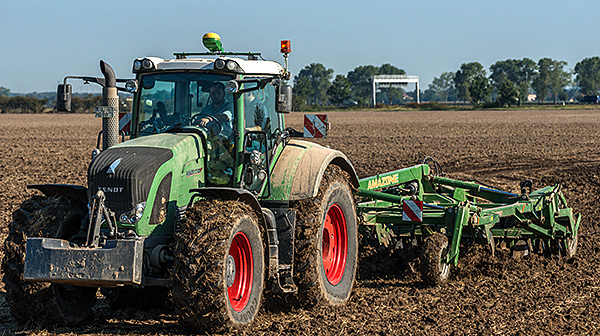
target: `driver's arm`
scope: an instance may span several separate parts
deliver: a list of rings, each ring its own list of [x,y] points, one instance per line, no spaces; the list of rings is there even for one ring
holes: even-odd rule
[[[226,110],[224,111],[211,116],[206,117],[210,119],[210,121],[228,122],[232,120],[232,112],[228,110]]]
[[[211,116],[208,115],[202,116],[202,119],[200,119],[199,124],[201,126],[205,126],[210,122],[229,123],[231,122],[232,118],[232,114],[230,111],[226,110],[226,111],[221,112]]]

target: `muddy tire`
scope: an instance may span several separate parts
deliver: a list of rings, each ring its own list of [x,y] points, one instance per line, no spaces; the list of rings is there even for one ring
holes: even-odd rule
[[[421,261],[421,276],[424,283],[429,286],[436,286],[447,282],[450,274],[450,265],[442,262],[442,260],[447,255],[449,247],[447,237],[439,233],[434,233],[424,239],[422,248]]]
[[[77,202],[66,198],[59,198],[35,196],[22,203],[21,207],[13,213],[13,220],[9,225],[9,233],[4,245],[4,257],[2,261],[3,280],[6,291],[6,298],[11,314],[19,324],[35,323],[41,326],[56,325],[73,325],[85,319],[89,314],[95,300],[96,288],[66,286],[40,282],[29,282],[23,280],[23,272],[25,252],[25,244],[27,237],[57,237],[66,239],[77,233],[87,210]]]
[[[187,220],[178,227],[173,248],[175,262],[170,274],[173,280],[172,296],[175,307],[179,314],[181,322],[187,327],[195,331],[219,332],[235,328],[245,327],[253,321],[259,309],[262,300],[265,274],[263,235],[254,212],[247,204],[237,201],[203,200],[195,203],[187,212]]]
[[[294,264],[295,279],[299,288],[298,297],[303,305],[312,306],[320,302],[330,305],[340,305],[346,303],[349,299],[354,286],[357,268],[358,239],[356,214],[354,200],[347,173],[342,170],[337,166],[331,165],[326,169],[316,198],[296,202],[292,205],[297,211],[297,221]]]

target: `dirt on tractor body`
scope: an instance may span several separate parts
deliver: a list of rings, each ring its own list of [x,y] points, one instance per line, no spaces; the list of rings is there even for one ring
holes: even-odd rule
[[[341,307],[298,308],[282,299],[276,304],[264,303],[254,324],[247,329],[232,334],[282,334],[313,335],[368,334],[391,335],[415,334],[432,335],[494,334],[503,335],[556,334],[596,334],[600,331],[600,241],[600,148],[600,110],[580,110],[469,111],[329,112],[330,129],[328,138],[315,141],[344,152],[352,162],[359,176],[364,177],[414,165],[418,157],[433,156],[451,178],[478,181],[511,192],[519,192],[519,181],[531,178],[535,188],[561,182],[570,207],[583,214],[577,253],[574,258],[543,257],[533,254],[518,260],[499,249],[493,258],[487,246],[464,246],[458,267],[451,270],[450,282],[438,287],[426,287],[420,279],[416,248],[391,253],[369,246],[360,246],[356,287],[348,304]],[[90,115],[5,115],[0,115],[0,240],[4,241],[12,214],[22,202],[38,192],[26,190],[27,183],[61,183],[85,185],[87,168],[102,123]],[[110,310],[100,294],[91,318],[82,327],[41,330],[31,325],[22,330],[11,317],[4,299],[4,289],[0,287],[0,329],[27,334],[45,333],[64,334],[185,334],[186,330],[178,324],[177,315],[169,310]],[[302,113],[287,114],[287,126],[302,129]]]

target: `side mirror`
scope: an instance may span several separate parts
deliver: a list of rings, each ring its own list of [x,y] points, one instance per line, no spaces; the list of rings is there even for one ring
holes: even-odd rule
[[[279,85],[276,96],[276,113],[290,113],[292,110],[292,87],[289,85]]]
[[[70,84],[59,84],[57,90],[57,98],[56,107],[57,111],[66,112],[71,112],[72,85]]]

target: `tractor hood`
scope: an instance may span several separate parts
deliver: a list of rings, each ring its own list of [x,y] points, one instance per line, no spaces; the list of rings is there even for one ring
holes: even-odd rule
[[[106,197],[106,204],[116,215],[119,221],[120,215],[131,211],[139,204],[146,202],[146,210],[150,207],[159,189],[162,195],[168,200],[172,184],[177,185],[187,169],[190,170],[190,164],[195,164],[202,168],[204,153],[202,142],[199,135],[186,133],[166,133],[137,138],[116,145],[100,153],[91,163],[88,169],[88,185],[90,196],[95,195],[98,190],[102,190]],[[144,211],[144,217],[150,220],[148,211]]]

